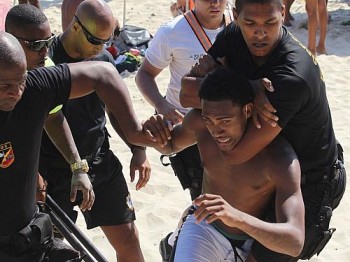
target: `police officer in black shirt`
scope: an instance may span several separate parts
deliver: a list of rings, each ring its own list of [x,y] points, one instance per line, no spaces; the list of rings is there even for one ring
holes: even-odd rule
[[[99,62],[85,62],[48,68],[41,68],[28,72],[24,52],[19,42],[12,35],[0,31],[0,189],[0,261],[41,261],[51,242],[51,221],[37,210],[35,199],[39,153],[43,127],[49,111],[56,106],[64,103],[69,98],[76,98],[95,91],[109,108],[128,129],[133,130],[129,135],[131,142],[137,144],[154,145],[156,140],[142,131],[142,127],[136,118],[132,108],[130,97],[125,85],[115,68],[107,63]]]
[[[133,154],[130,169],[130,175],[133,182],[137,169],[139,173],[139,179],[136,185],[136,189],[140,189],[145,186],[149,179],[151,169],[147,160],[144,147],[132,145],[125,139],[129,132],[123,132],[120,120],[116,118],[99,98],[96,93],[92,93],[88,96],[70,101],[64,104],[62,110],[68,122],[81,158],[87,159],[90,170],[88,174],[92,182],[96,198],[93,206],[90,210],[83,212],[88,229],[100,226],[116,252],[118,260],[124,261],[144,261],[140,246],[137,229],[134,223],[135,213],[125,179],[122,170],[122,165],[110,149],[105,115],[107,111],[111,124],[129,146]],[[55,39],[49,50],[49,55],[55,64],[66,63],[73,63],[89,59],[103,61],[114,65],[114,60],[108,51],[104,50],[104,45],[111,39],[115,26],[115,20],[110,8],[104,1],[86,0],[79,5],[74,17],[67,29]],[[76,222],[76,212],[72,208],[79,203],[80,199],[71,204],[69,200],[70,184],[67,182],[72,175],[71,170],[48,137],[44,134],[39,169],[41,174],[48,182],[47,190],[50,195],[68,215],[72,220]]]
[[[252,158],[275,138],[280,132],[290,142],[298,156],[301,166],[303,176],[302,181],[302,188],[306,214],[306,237],[303,251],[298,258],[294,258],[273,252],[260,245],[253,245],[252,250],[253,256],[259,261],[296,261],[300,259],[309,259],[315,254],[319,254],[331,237],[335,229],[329,229],[329,223],[334,209],[338,206],[345,190],[345,173],[342,149],[335,138],[323,77],[317,62],[310,52],[282,26],[284,15],[284,6],[280,0],[237,0],[234,14],[236,22],[227,27],[219,34],[215,43],[208,52],[215,60],[208,56],[201,60],[199,65],[192,69],[190,75],[184,78],[182,91],[180,99],[184,106],[196,107],[200,106],[196,93],[196,84],[198,80],[194,77],[201,77],[208,71],[223,64],[240,71],[252,81],[266,78],[271,81],[274,91],[266,94],[271,103],[266,109],[259,104],[267,104],[260,87],[256,88],[255,106],[261,109],[259,115],[268,122],[261,121],[257,129],[252,123],[248,128],[241,141],[234,149],[227,153],[232,162],[239,164]],[[275,219],[269,216],[271,212],[267,212],[266,219]]]

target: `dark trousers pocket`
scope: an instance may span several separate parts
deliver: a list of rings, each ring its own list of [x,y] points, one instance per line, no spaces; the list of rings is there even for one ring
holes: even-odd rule
[[[319,226],[315,225],[311,225],[313,226],[309,229],[305,238],[305,244],[301,255],[300,256],[301,259],[309,259],[316,254],[319,255],[331,238],[334,232],[335,232],[335,228],[331,228],[326,230],[322,230]]]

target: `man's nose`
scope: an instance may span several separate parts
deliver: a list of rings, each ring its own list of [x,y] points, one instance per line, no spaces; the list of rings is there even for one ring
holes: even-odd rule
[[[260,39],[264,38],[266,36],[266,32],[264,26],[257,26],[255,31],[255,35]]]

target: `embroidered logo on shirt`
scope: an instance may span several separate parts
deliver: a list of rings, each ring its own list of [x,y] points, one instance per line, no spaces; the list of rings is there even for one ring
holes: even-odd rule
[[[126,198],[126,205],[128,206],[129,210],[132,210],[130,211],[134,210],[134,209],[130,195],[129,193],[128,196]]]
[[[190,55],[190,59],[194,60],[198,62],[198,60],[204,56],[204,54],[193,54],[195,55]]]
[[[6,142],[8,143],[0,144],[0,167],[2,168],[6,168],[8,167],[14,162],[15,158],[11,142]]]

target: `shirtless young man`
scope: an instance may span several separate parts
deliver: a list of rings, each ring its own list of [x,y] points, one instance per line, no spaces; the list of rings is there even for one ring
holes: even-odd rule
[[[260,244],[272,250],[292,256],[298,256],[302,249],[304,240],[304,209],[300,186],[300,166],[296,155],[291,146],[282,137],[278,137],[263,150],[250,160],[237,165],[229,163],[224,157],[222,153],[230,150],[238,144],[245,131],[253,109],[253,92],[248,81],[235,71],[223,68],[212,71],[203,81],[199,94],[203,111],[194,109],[186,115],[182,124],[176,125],[171,133],[166,129],[161,115],[151,117],[143,126],[153,132],[160,129],[172,137],[166,147],[157,149],[162,153],[168,154],[179,151],[191,145],[197,143],[200,153],[204,170],[202,194],[194,202],[196,210],[193,215],[188,216],[180,231],[175,254],[175,261],[236,261],[240,258],[247,261],[261,261],[259,252],[254,252],[254,246]],[[275,203],[275,213],[268,217],[265,212],[271,201]],[[253,252],[249,252],[251,244]]]

